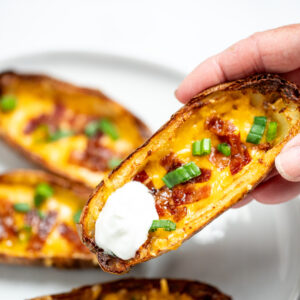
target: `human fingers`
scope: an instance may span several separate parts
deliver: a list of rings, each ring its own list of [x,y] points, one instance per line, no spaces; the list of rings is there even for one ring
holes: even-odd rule
[[[249,193],[246,197],[233,206],[233,208],[239,208],[251,202],[254,198],[252,194],[253,193]],[[276,169],[274,168],[270,173],[263,181],[261,184],[262,184],[267,181],[276,176],[278,176],[278,173]],[[260,186],[259,184],[258,188]]]
[[[280,175],[284,178],[289,181],[298,182],[300,182],[300,134],[299,134],[285,145],[280,154],[276,157],[275,162],[276,167]]]
[[[285,202],[292,199],[297,196],[300,192],[300,183],[291,182],[286,180],[279,175],[278,175],[259,185],[251,194],[254,199],[262,203],[267,204],[272,204]]]
[[[219,54],[209,58],[202,63],[183,80],[176,92],[176,96],[181,102],[185,103],[198,93],[211,86],[230,80],[241,78],[254,73],[261,72],[291,73],[287,76],[294,78],[296,74],[292,72],[300,67],[300,24],[295,24],[263,32],[257,33],[235,44]]]

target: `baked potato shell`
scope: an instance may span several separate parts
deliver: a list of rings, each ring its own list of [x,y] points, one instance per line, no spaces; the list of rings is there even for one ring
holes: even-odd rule
[[[187,300],[191,299],[204,300],[229,300],[231,298],[212,286],[201,282],[195,281],[176,279],[139,279],[130,278],[121,280],[76,288],[69,292],[61,294],[38,297],[31,300],[56,300],[60,299],[77,300],[93,300],[120,299],[118,296],[118,292],[123,291],[122,295],[122,299],[134,299],[124,296],[124,290],[132,293],[136,292],[141,297],[145,297],[151,293],[151,299],[164,299],[168,300],[177,299]]]
[[[105,271],[118,274],[126,272],[134,265],[156,257],[168,251],[177,249],[182,243],[200,230],[214,219],[236,203],[240,201],[262,181],[273,168],[275,158],[287,142],[300,132],[299,95],[299,90],[296,85],[283,79],[276,75],[268,74],[260,74],[243,79],[218,85],[199,94],[172,116],[170,120],[139,148],[133,153],[116,169],[105,179],[99,184],[87,203],[81,216],[81,221],[78,227],[82,241],[97,255],[100,266]],[[225,174],[230,183],[224,187],[220,188],[219,179],[221,172],[213,167],[212,185],[219,187],[218,192],[212,193],[208,200],[204,199],[197,204],[189,205],[188,214],[182,221],[176,223],[177,229],[172,232],[157,231],[137,252],[135,257],[126,261],[107,255],[95,244],[95,223],[100,212],[110,194],[134,178],[137,173],[145,168],[149,162],[162,159],[159,153],[169,151],[174,140],[181,142],[192,128],[195,120],[204,123],[202,113],[205,117],[220,112],[225,107],[230,113],[233,101],[241,101],[238,99],[248,99],[249,103],[240,102],[243,107],[242,111],[237,110],[236,115],[238,127],[241,131],[241,136],[245,136],[250,129],[254,116],[263,112],[267,109],[267,114],[278,123],[278,135],[271,149],[266,150],[253,147],[254,154],[250,163],[235,175]],[[253,110],[253,114],[247,117],[247,127],[243,128],[245,112]],[[198,132],[204,131],[203,127],[199,127]]]
[[[4,201],[13,201],[18,198],[18,202],[23,199],[26,203],[27,194],[31,194],[31,190],[39,183],[47,183],[55,189],[55,193],[63,193],[64,198],[69,197],[68,201],[74,202],[70,208],[72,210],[78,206],[82,207],[86,201],[91,190],[85,186],[45,172],[37,170],[15,170],[0,175],[0,198]],[[63,253],[64,251],[55,248],[55,243],[51,247],[51,251],[45,252],[42,250],[32,253],[28,250],[22,251],[18,242],[12,242],[11,247],[4,247],[5,240],[0,241],[0,263],[8,264],[31,265],[41,265],[49,267],[68,268],[96,267],[96,260],[94,255],[88,251],[76,251],[76,249]],[[58,243],[63,241],[61,237],[56,237]],[[67,220],[60,214],[61,222]],[[64,205],[68,204],[70,202],[65,202]],[[4,199],[7,194],[8,199]],[[48,236],[46,243],[48,242]]]
[[[29,134],[24,132],[30,121],[43,115],[53,113],[57,105],[65,107],[76,115],[78,119],[87,116],[94,118],[106,118],[112,121],[118,129],[120,137],[116,142],[106,138],[106,146],[122,158],[124,158],[146,140],[150,135],[150,131],[144,123],[122,106],[109,98],[101,92],[97,90],[79,87],[44,75],[32,74],[23,74],[7,71],[0,74],[0,95],[14,95],[17,99],[17,104],[15,109],[9,112],[0,112],[0,137],[6,141],[13,148],[18,150],[29,159],[50,171],[64,177],[87,185],[94,188],[110,170],[98,170],[72,162],[70,158],[75,151],[77,155],[87,149],[88,137],[83,133],[61,139],[51,143],[40,141],[39,135],[35,136],[35,132]]]

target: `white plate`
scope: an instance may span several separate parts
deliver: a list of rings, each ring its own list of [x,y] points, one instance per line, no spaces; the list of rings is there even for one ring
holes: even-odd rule
[[[273,206],[265,206],[255,203],[238,210],[230,210],[177,250],[136,267],[129,275],[139,277],[170,277],[196,279],[215,285],[236,299],[247,300],[277,300],[298,299],[300,283],[300,247],[299,236],[300,210],[296,199],[286,204]],[[13,69],[21,71],[40,72],[55,76],[82,85],[99,88],[116,100],[125,105],[144,120],[155,130],[167,120],[171,114],[180,107],[174,96],[174,91],[184,75],[168,69],[129,59],[107,55],[80,53],[49,53],[22,57],[0,63],[0,70]],[[8,266],[0,265],[0,283],[1,299],[22,299],[45,294],[61,292],[79,285],[121,278],[106,274],[99,270],[59,270],[34,267]],[[24,159],[13,152],[7,146],[0,144],[0,171],[13,168],[31,166]]]

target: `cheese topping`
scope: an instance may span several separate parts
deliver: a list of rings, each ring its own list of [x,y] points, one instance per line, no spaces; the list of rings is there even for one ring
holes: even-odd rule
[[[137,251],[147,240],[149,230],[153,221],[159,219],[155,206],[154,198],[149,192],[148,188],[140,182],[135,181],[131,181],[111,194],[107,200],[104,207],[100,213],[96,222],[95,229],[95,240],[97,245],[109,254],[115,255],[123,260],[127,260],[134,257]]]

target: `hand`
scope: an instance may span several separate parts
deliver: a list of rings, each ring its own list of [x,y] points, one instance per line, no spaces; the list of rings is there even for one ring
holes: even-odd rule
[[[181,102],[185,103],[194,96],[205,89],[214,85],[224,82],[245,77],[251,74],[263,72],[278,73],[283,77],[296,83],[300,87],[300,24],[296,24],[258,33],[238,42],[221,53],[209,58],[202,63],[183,80],[176,92],[176,96]],[[242,201],[236,206],[240,206],[252,200],[253,198],[263,203],[277,203],[284,202],[293,198],[300,193],[300,151],[300,135],[298,135],[287,143],[275,161],[276,168],[278,172],[274,170],[267,181],[263,182]]]

